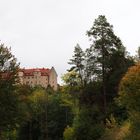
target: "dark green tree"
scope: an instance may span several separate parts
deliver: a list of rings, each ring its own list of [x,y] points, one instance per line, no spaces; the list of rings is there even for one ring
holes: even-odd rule
[[[73,127],[71,127],[73,131],[72,134],[73,139],[78,140],[95,140],[99,139],[104,132],[104,126],[102,121],[102,117],[100,116],[100,112],[97,106],[92,106],[92,108],[82,107],[77,115],[74,120]],[[69,139],[67,137],[65,136],[65,139]],[[65,132],[63,133],[65,134]]]
[[[140,47],[138,47],[138,57],[140,61]]]
[[[114,102],[114,98],[118,96],[118,87],[121,79],[127,70],[130,66],[134,65],[134,61],[132,57],[129,56],[124,47],[120,39],[115,35],[113,30],[113,26],[108,23],[106,17],[101,15],[95,21],[92,27],[87,33],[91,40],[92,44],[85,52],[79,53],[81,49],[74,51],[73,59],[71,59],[71,63],[74,67],[70,68],[73,69],[77,72],[81,71],[80,73],[82,78],[83,86],[79,88],[79,108],[79,112],[85,111],[85,114],[81,113],[75,116],[74,122],[72,127],[67,128],[64,134],[65,139],[72,139],[73,137],[76,139],[99,139],[102,134],[104,129],[106,125],[106,118],[109,118],[112,113],[114,117],[119,117],[115,120],[119,120],[122,114],[126,119],[127,115],[125,108],[121,108],[117,106]],[[99,121],[95,119],[97,115],[100,117]],[[73,84],[73,88],[75,88],[77,84]],[[72,81],[76,81],[79,79],[72,79]],[[77,65],[78,63],[79,61],[81,65]],[[68,77],[67,81],[71,81]],[[83,117],[86,113],[87,117]],[[92,115],[92,111],[93,113],[95,115]],[[96,134],[96,130],[98,131]],[[78,115],[78,120],[77,118]]]
[[[136,63],[140,61],[140,47],[138,47],[136,57],[135,55],[135,59]]]
[[[22,104],[21,104],[24,111],[24,112],[23,116],[25,117],[20,124],[20,126],[18,130],[18,139],[21,140],[27,139],[28,140],[36,140],[40,139],[41,140],[45,139],[46,129],[46,107],[48,98],[45,90],[40,87],[36,87],[32,89],[29,88],[25,86],[26,89],[22,89],[24,88],[23,86],[20,92],[23,92],[23,98],[26,100],[22,101]]]
[[[95,75],[97,67],[95,62],[95,58],[96,58],[94,54],[93,48],[91,47],[89,48],[87,48],[85,52],[85,58],[84,56],[85,61],[84,66],[84,78],[85,84],[91,83],[92,82],[96,80],[96,75]]]
[[[23,115],[27,118],[20,124],[18,131],[18,139],[21,140],[46,140],[62,140],[63,134],[63,132],[66,127],[66,126],[71,124],[73,119],[72,106],[70,99],[72,97],[69,95],[53,92],[55,93],[49,93],[44,89],[37,87],[32,90],[27,97],[27,102],[26,100],[24,107],[25,105],[26,111],[25,109],[26,115]]]
[[[63,138],[63,134],[64,130],[67,126],[72,124],[73,119],[73,115],[72,108],[73,104],[71,100],[71,96],[68,94],[56,93],[56,94],[49,96],[48,109],[48,140],[62,140]]]
[[[18,102],[19,104],[18,98],[18,94],[16,90],[18,82],[18,73],[19,65],[17,62],[16,58],[12,54],[10,49],[4,46],[4,44],[1,44],[0,47],[0,133],[6,130],[9,130],[15,127],[18,119],[19,105]]]
[[[116,95],[117,90],[115,91],[115,87],[117,89],[118,85],[119,81],[121,78],[122,74],[126,71],[128,67],[128,63],[127,63],[125,47],[123,45],[120,39],[115,35],[113,30],[113,26],[109,24],[105,16],[101,15],[95,20],[95,21],[92,27],[87,33],[90,38],[91,36],[91,39],[93,43],[91,47],[92,48],[93,48],[95,58],[95,62],[98,67],[97,68],[96,73],[99,80],[102,81],[102,89],[104,106],[104,110],[106,113],[107,103],[107,96],[110,96],[110,92],[115,92],[115,93]],[[111,84],[109,82],[113,83],[112,84],[112,88],[109,84]],[[114,79],[117,78],[117,80]]]
[[[75,70],[78,74],[81,82],[80,82],[82,86],[84,83],[84,79],[83,78],[84,70],[83,72],[84,68],[84,53],[80,46],[79,45],[78,43],[75,47],[74,54],[72,59],[70,59],[70,62],[68,64],[72,65],[71,69],[69,71]]]

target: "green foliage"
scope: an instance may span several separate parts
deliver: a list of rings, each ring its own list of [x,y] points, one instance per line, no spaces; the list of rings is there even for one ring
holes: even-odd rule
[[[66,85],[73,87],[76,85],[79,85],[80,80],[78,75],[76,71],[73,70],[67,73],[62,76],[62,79]]]
[[[80,109],[79,113],[75,118],[73,125],[74,133],[74,138],[77,140],[94,140],[99,139],[104,132],[104,126],[102,120],[102,116],[100,116],[100,112],[97,107],[87,108],[88,107]]]
[[[9,129],[14,129],[16,126],[17,121],[18,123],[19,113],[19,96],[16,90],[18,82],[18,73],[19,65],[17,62],[16,58],[12,54],[10,49],[4,46],[4,44],[1,44],[0,47],[0,138],[3,131],[7,131]]]
[[[37,139],[43,140],[47,138],[49,140],[57,140],[62,139],[63,135],[63,132],[66,126],[71,124],[73,119],[73,115],[72,110],[73,102],[72,104],[70,95],[68,95],[60,93],[52,92],[52,91],[48,93],[48,90],[43,89],[38,87],[32,89],[30,94],[28,94],[26,98],[27,98],[26,102],[24,102],[25,113],[22,115],[25,115],[26,119],[24,119],[20,125],[18,132],[18,139],[21,140],[28,139],[39,140]]]
[[[64,84],[61,90],[62,93],[66,94],[70,94],[73,98],[73,101],[74,99],[76,103],[76,99],[77,100],[79,96],[79,92],[81,88],[81,84],[79,76],[73,69],[72,71],[71,71],[67,73],[62,76],[62,80],[64,81],[65,85]]]
[[[95,60],[96,67],[95,72],[96,77],[102,81],[102,92],[104,100],[104,106],[107,103],[112,102],[112,99],[117,95],[119,82],[122,77],[123,74],[127,71],[128,67],[132,65],[133,64],[133,60],[132,60],[126,56],[126,53],[125,48],[122,43],[120,39],[115,35],[113,30],[113,26],[108,23],[106,17],[102,15],[99,15],[99,16],[95,21],[92,27],[87,33],[93,42],[92,46],[91,47],[93,51],[93,56],[95,56],[94,60]]]
[[[108,119],[106,119],[106,124],[107,128],[115,128],[117,125],[117,123],[113,115],[111,114],[110,118]]]
[[[110,114],[114,116],[115,119],[118,124],[119,125],[120,125],[125,121],[128,119],[128,112],[127,112],[125,107],[118,104],[116,100],[114,100],[114,103],[113,101],[110,105],[109,103],[108,109],[107,113],[108,111],[108,115],[110,115]]]
[[[5,47],[3,43],[0,46],[0,118],[0,139],[5,140],[9,139],[14,140],[60,140],[84,140],[139,140],[140,136],[140,84],[140,64],[130,68],[120,83],[122,77],[130,66],[134,65],[134,59],[128,55],[120,39],[114,34],[113,27],[107,20],[105,16],[101,15],[94,21],[93,25],[87,33],[92,42],[91,46],[84,51],[81,48],[78,43],[75,47],[74,54],[68,63],[72,66],[68,72],[61,77],[66,84],[60,88],[58,92],[54,91],[50,86],[46,89],[39,87],[32,88],[25,85],[19,85],[18,73],[19,65],[14,57],[11,53],[9,48]],[[118,96],[118,90],[119,84],[120,82],[119,97],[114,103],[114,98]],[[123,123],[123,121],[127,119],[128,116],[130,121]],[[137,61],[139,59],[140,49],[138,51]]]
[[[114,127],[110,128],[106,128],[105,132],[99,140],[124,140],[125,138],[129,133],[130,123],[128,122],[123,122],[125,123],[121,125],[123,126],[114,125]],[[131,140],[133,140],[132,138]]]
[[[129,133],[126,135],[125,140],[130,140],[131,139],[135,140],[139,140],[140,136],[140,112],[134,112],[136,111],[132,112],[134,114],[131,114],[130,119],[130,126]]]
[[[135,57],[134,56],[136,63],[140,61],[140,45],[137,50],[137,53]]]
[[[93,45],[90,47],[94,48],[92,50],[94,51],[95,61],[98,65],[98,74],[101,75],[101,80],[105,79],[106,77],[106,73],[112,69],[111,64],[113,63],[109,63],[112,61],[112,58],[115,54],[116,60],[120,58],[118,57],[124,56],[125,52],[125,49],[123,45],[122,44],[121,40],[115,35],[113,30],[113,26],[108,23],[106,17],[102,15],[98,15],[100,16],[97,19],[96,18],[92,27],[87,33],[89,37],[91,37],[92,42],[93,40]]]
[[[9,130],[2,132],[2,140],[17,140],[17,133],[16,129],[12,129],[14,130]]]
[[[80,104],[82,105],[89,106],[89,107],[93,105],[99,105],[97,106],[101,109],[103,104],[101,92],[100,93],[101,87],[102,87],[101,82],[99,82],[95,81],[97,82],[92,82],[88,84],[85,86],[80,94],[79,101],[80,99]]]
[[[31,96],[29,96],[29,102],[31,103],[30,106],[32,112],[31,112],[33,116],[41,114],[45,112],[47,99],[47,94],[44,89],[38,89],[34,91],[33,92]]]
[[[85,51],[85,53],[84,62],[85,60],[84,65],[84,81],[86,84],[92,82],[93,82],[94,79],[95,81],[95,73],[97,73],[97,68],[98,68],[96,64],[95,59],[96,58],[94,54],[93,48],[91,46],[89,49],[88,47]],[[94,78],[93,76],[94,74]]]
[[[64,135],[63,133],[64,137],[63,135],[64,139],[65,140],[74,140],[74,129],[71,127],[67,126],[64,131]]]
[[[67,125],[71,125],[72,123],[73,118],[72,107],[73,104],[72,103],[70,100],[70,95],[65,95],[57,93],[58,94],[53,95],[49,97],[48,108],[48,135],[50,140],[58,140],[63,138],[63,134],[64,130],[65,129]],[[54,131],[51,131],[52,130]]]
[[[72,93],[70,91],[74,93],[78,93],[79,105],[80,110],[79,114],[76,114],[72,127],[74,131],[74,138],[77,140],[85,140],[96,139],[100,138],[104,131],[103,121],[108,127],[114,127],[118,120],[121,121],[119,124],[123,123],[123,120],[127,118],[127,114],[125,108],[119,106],[114,102],[114,98],[117,97],[119,84],[122,77],[130,66],[134,65],[134,59],[128,55],[119,37],[114,34],[113,27],[107,20],[105,16],[101,15],[94,21],[93,25],[91,28],[87,33],[90,38],[92,45],[84,51],[80,47],[78,44],[75,48],[73,58],[69,64],[73,65],[72,66],[69,73],[64,76],[64,80],[66,81],[67,88],[68,93]],[[106,117],[109,118],[110,114],[112,114],[116,117],[115,121],[112,117],[107,121],[105,121]],[[78,72],[79,77],[78,77],[72,73],[72,69]],[[77,85],[78,78],[80,78],[82,87]],[[100,121],[99,120],[94,116],[98,116]],[[116,128],[112,128],[117,130],[117,125]],[[72,89],[68,91],[68,89]]]
[[[47,98],[45,90],[41,88],[36,87],[38,88],[31,89],[30,87],[25,87],[27,88],[23,90],[24,87],[23,87],[20,90],[24,96],[22,96],[24,100],[22,100],[22,105],[21,109],[23,109],[23,113],[22,113],[24,120],[23,118],[22,123],[19,124],[18,135],[18,139],[22,140],[27,139],[36,139],[41,138],[45,135],[43,134],[41,126],[42,126],[42,122],[43,120],[45,125],[44,117],[46,104]]]
[[[78,43],[75,47],[73,58],[71,59],[70,60],[69,64],[72,65],[72,66],[69,71],[75,70],[77,72],[80,79],[80,84],[83,85],[84,83],[83,74],[84,66],[83,62],[84,64],[84,53],[80,46],[79,45]]]

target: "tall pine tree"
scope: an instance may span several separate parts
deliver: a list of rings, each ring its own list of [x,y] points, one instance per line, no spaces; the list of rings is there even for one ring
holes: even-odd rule
[[[117,89],[118,83],[119,81],[121,76],[126,70],[128,68],[126,55],[125,48],[122,43],[120,39],[115,35],[113,30],[113,26],[109,24],[105,16],[103,15],[99,15],[99,16],[95,21],[92,27],[87,33],[90,38],[91,36],[92,44],[91,48],[93,48],[95,58],[95,62],[98,67],[97,72],[98,78],[101,80],[102,84],[102,89],[104,106],[104,110],[106,113],[107,102],[108,96],[111,96],[110,93],[113,89],[113,92],[117,92],[115,90],[116,87]],[[110,82],[115,82],[113,83],[112,84],[112,88],[109,84],[109,80],[113,80]],[[115,79],[112,78],[116,78],[117,78],[117,82],[116,79]],[[115,77],[114,76],[114,74],[116,74]]]

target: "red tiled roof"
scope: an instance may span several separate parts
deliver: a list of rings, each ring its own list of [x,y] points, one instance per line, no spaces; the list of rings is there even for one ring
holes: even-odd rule
[[[10,72],[0,72],[0,78],[5,80],[10,79],[12,75],[11,74]]]
[[[34,72],[41,72],[41,76],[48,76],[50,72],[50,69],[46,68],[35,68],[31,69],[20,69],[20,71],[24,73],[24,76],[33,76],[34,74]]]

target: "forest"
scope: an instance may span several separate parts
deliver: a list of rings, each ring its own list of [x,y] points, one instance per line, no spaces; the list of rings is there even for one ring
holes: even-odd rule
[[[127,51],[120,38],[114,34],[113,26],[109,23],[104,15],[99,15],[97,19],[93,22],[93,26],[85,33],[89,38],[90,44],[84,51],[78,43],[74,49],[73,54],[68,63],[70,67],[62,77],[64,85],[59,85],[58,90],[55,92],[51,86],[44,88],[40,86],[32,87],[25,85],[21,85],[19,81],[18,72],[20,68],[20,63],[18,63],[17,58],[12,54],[11,49],[3,44],[0,44],[0,140],[140,140],[140,61],[140,47],[138,47],[137,53],[135,56],[131,56]]]

